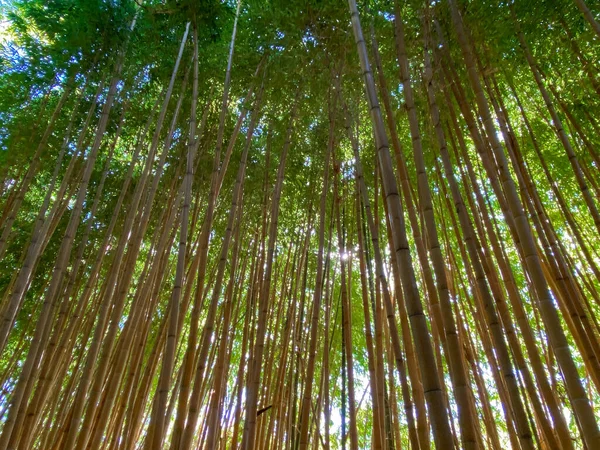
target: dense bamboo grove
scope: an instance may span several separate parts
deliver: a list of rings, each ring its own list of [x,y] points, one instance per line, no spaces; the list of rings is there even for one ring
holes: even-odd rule
[[[0,3],[0,450],[309,449],[599,449],[600,437],[600,6],[590,0],[433,1],[231,0],[5,0]]]

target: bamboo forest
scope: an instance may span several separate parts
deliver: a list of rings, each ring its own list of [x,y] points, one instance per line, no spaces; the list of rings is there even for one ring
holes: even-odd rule
[[[0,0],[0,450],[254,450],[600,449],[600,3],[596,0]]]

